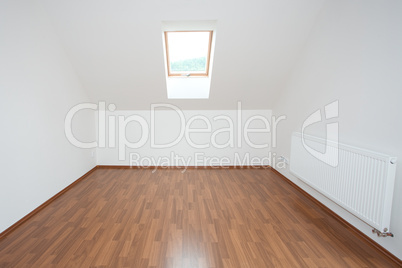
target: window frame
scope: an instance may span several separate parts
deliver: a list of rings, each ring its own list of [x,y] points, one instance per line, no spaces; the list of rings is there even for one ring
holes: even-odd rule
[[[209,75],[210,63],[211,51],[213,35],[214,30],[186,30],[184,31],[164,31],[165,47],[166,51],[166,55],[167,73],[168,77],[208,77]],[[170,67],[169,47],[168,38],[168,33],[172,33],[170,32],[209,32],[208,50],[207,54],[206,67],[206,71],[202,73],[196,73],[178,72],[172,73]]]

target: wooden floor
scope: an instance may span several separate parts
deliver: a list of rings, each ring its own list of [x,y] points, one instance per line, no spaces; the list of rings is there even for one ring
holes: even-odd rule
[[[99,169],[37,214],[0,242],[0,267],[254,267],[396,267],[382,255],[364,243],[335,219],[269,169],[225,169],[215,170],[195,169],[184,172],[172,169],[158,170],[154,173],[146,169]]]

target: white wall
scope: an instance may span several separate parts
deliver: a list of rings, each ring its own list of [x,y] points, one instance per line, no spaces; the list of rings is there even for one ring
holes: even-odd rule
[[[219,111],[209,110],[187,110],[179,111],[168,109],[156,109],[154,122],[155,144],[168,144],[179,138],[178,143],[166,148],[157,148],[151,145],[151,110],[133,111],[116,111],[112,113],[107,113],[106,117],[112,116],[118,123],[118,115],[126,118],[135,115],[144,119],[148,133],[144,132],[137,120],[129,123],[120,131],[128,141],[134,143],[138,142],[144,137],[145,144],[137,148],[125,148],[125,160],[119,161],[119,148],[118,143],[123,141],[121,137],[114,139],[116,143],[115,148],[111,148],[108,134],[106,148],[98,148],[97,153],[98,165],[138,165],[134,162],[130,162],[130,153],[136,153],[142,158],[164,161],[165,157],[169,158],[164,166],[195,166],[218,165],[222,162],[210,164],[210,160],[200,161],[202,159],[213,157],[224,159],[221,165],[237,165],[247,157],[261,160],[263,164],[267,165],[269,160],[263,158],[269,156],[271,137],[270,132],[271,110],[246,110],[242,111],[232,110],[223,110]],[[210,123],[211,130],[201,133],[192,133],[187,136],[183,133],[186,124],[191,129],[201,128],[206,130],[208,123],[198,117],[204,117],[206,121]],[[267,128],[267,130],[259,133],[253,132],[247,134],[248,142],[245,137],[244,132],[245,127],[252,129],[260,129]],[[161,166],[158,162],[150,163],[145,160],[138,160],[139,165]],[[186,160],[185,164],[176,161],[171,157],[171,153]],[[267,144],[266,148],[255,148],[254,144],[258,145]],[[254,118],[247,127],[246,123],[250,118]],[[232,125],[232,138],[228,128]],[[245,166],[253,163],[245,161]],[[241,136],[241,145],[237,142]],[[118,135],[118,128],[116,128],[116,138]],[[183,121],[180,117],[181,112],[183,116]],[[204,148],[197,147],[201,144]],[[111,124],[107,124],[108,130]],[[137,155],[132,159],[138,159]],[[220,146],[225,144],[229,146]],[[261,115],[265,120],[261,119]],[[242,124],[238,124],[240,120]]]
[[[95,158],[91,158],[91,152],[87,150],[80,150],[69,144],[64,134],[64,119],[67,111],[74,105],[87,99],[79,81],[56,38],[41,8],[32,1],[0,1],[0,117],[1,127],[0,134],[1,148],[0,161],[1,165],[0,186],[0,233],[6,229],[95,166]],[[73,124],[75,134],[83,140],[93,140],[95,136],[94,114],[83,113]]]
[[[377,1],[330,1],[319,15],[316,24],[286,85],[279,96],[273,109],[275,115],[287,115],[288,119],[281,122],[278,128],[278,147],[273,149],[277,154],[290,157],[290,139],[292,131],[300,131],[303,121],[312,113],[335,100],[339,100],[339,118],[327,122],[339,122],[339,134],[340,142],[388,154],[399,158],[394,194],[391,230],[394,234],[395,238],[378,238],[372,234],[370,227],[332,203],[290,174],[288,169],[279,170],[283,174],[354,225],[398,257],[402,259],[402,167],[402,123],[400,119],[402,108],[402,2],[397,0]],[[325,137],[325,122],[308,128],[308,133]]]

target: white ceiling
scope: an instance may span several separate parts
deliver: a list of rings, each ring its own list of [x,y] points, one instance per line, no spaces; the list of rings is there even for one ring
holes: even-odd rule
[[[318,14],[326,0],[254,0],[250,1],[230,0],[136,0],[42,0],[43,5],[63,46],[92,101],[104,100],[116,104],[118,109],[149,109],[151,103],[169,102],[184,109],[234,109],[237,105],[237,101],[241,100],[244,109],[270,109],[276,91],[280,89],[301,48],[304,44]],[[161,22],[169,20],[217,20],[217,34],[215,56],[209,100],[167,100],[162,41]]]

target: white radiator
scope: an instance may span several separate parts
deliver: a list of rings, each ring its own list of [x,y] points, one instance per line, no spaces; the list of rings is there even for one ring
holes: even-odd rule
[[[377,230],[384,232],[389,232],[396,167],[396,158],[382,154],[342,144],[339,144],[315,137],[306,135],[302,137],[302,133],[293,133],[291,143],[290,171],[296,176],[309,185]]]

